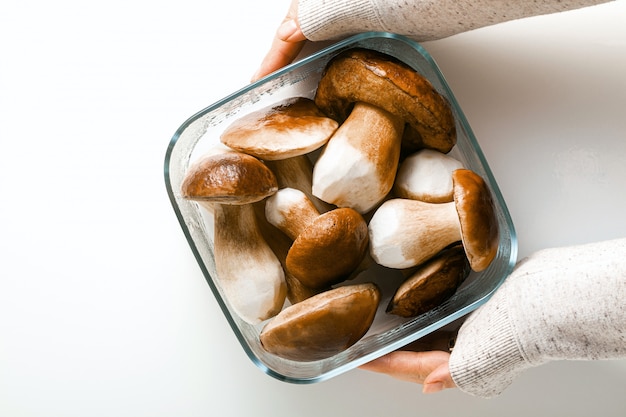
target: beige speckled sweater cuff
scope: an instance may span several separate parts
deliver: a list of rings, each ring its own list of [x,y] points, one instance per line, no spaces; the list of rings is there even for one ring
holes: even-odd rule
[[[371,0],[334,0],[330,1],[308,0],[299,0],[298,11],[298,20],[301,28],[308,40],[319,41],[338,38],[344,35],[370,31],[379,31],[382,24],[377,17],[377,13]]]
[[[450,361],[450,372],[458,387],[467,393],[487,398],[499,395],[519,374],[532,367],[554,360],[592,360],[626,358],[626,255],[626,238],[577,246],[547,249],[537,252],[522,261],[488,302],[470,315],[461,328]]]
[[[490,398],[498,395],[508,387],[518,375],[532,366],[523,355],[517,343],[515,331],[508,315],[508,309],[505,301],[499,305],[497,300],[493,300],[494,309],[486,308],[478,311],[466,321],[464,330],[465,334],[459,338],[453,352],[450,365],[454,381],[461,390],[474,395],[486,398]]]
[[[435,40],[470,30],[520,18],[565,11],[607,2],[607,0],[555,0],[533,1],[487,0],[299,0],[298,11],[298,18],[301,28],[307,39],[314,41],[330,40],[368,31],[386,31],[408,36],[418,41]]]

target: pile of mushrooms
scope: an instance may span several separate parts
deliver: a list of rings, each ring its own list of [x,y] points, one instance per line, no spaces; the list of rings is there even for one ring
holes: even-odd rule
[[[405,64],[388,55],[365,49],[350,49],[338,55],[327,64],[313,99],[295,96],[243,116],[228,126],[219,139],[226,150],[212,153],[190,167],[182,187],[183,198],[196,201],[215,218],[214,254],[218,281],[229,304],[241,319],[253,325],[261,324],[260,344],[269,352],[290,360],[309,361],[324,359],[340,353],[361,339],[372,325],[382,297],[378,284],[349,282],[372,263],[401,271],[406,278],[389,302],[386,313],[411,318],[439,306],[454,293],[471,271],[484,271],[496,256],[498,245],[498,225],[490,192],[482,178],[448,154],[456,143],[455,121],[449,104],[424,77]]]

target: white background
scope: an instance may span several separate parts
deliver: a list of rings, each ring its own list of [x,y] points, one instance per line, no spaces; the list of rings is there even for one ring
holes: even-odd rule
[[[554,363],[527,371],[501,397],[486,401],[452,390],[429,396],[421,394],[421,387],[358,369],[315,385],[292,385],[269,378],[248,359],[234,337],[192,255],[166,195],[163,177],[164,154],[173,132],[191,115],[247,84],[268,46],[275,28],[287,8],[288,0],[215,2],[182,0],[175,2],[121,1],[94,2],[62,1],[4,1],[0,7],[0,411],[1,417],[192,416],[532,416],[623,416],[626,409],[626,365],[623,361]],[[543,247],[626,236],[626,2],[619,1],[590,9],[508,23],[425,44],[439,64],[483,148],[509,206],[519,236],[521,257]]]

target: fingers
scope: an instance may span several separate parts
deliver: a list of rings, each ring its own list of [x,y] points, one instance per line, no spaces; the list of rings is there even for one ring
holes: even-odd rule
[[[429,351],[436,350],[449,351],[453,340],[455,339],[458,330],[456,329],[452,331],[439,330],[429,334],[403,347],[402,350],[416,351]]]
[[[437,390],[454,386],[448,370],[449,353],[442,351],[419,352],[401,351],[395,351],[375,360],[361,366],[360,369],[386,374],[400,380],[422,384],[428,381],[428,384],[436,384],[441,383],[441,388]],[[428,388],[434,391],[440,385],[432,385]],[[436,374],[432,375],[435,370]]]
[[[294,18],[287,17],[282,23],[277,30],[276,34],[276,38],[284,42],[294,43],[306,40],[298,24]]]
[[[275,71],[291,63],[297,56],[304,46],[306,39],[300,30],[297,27],[295,32],[291,34],[287,33],[287,41],[280,37],[280,28],[273,41],[269,51],[264,58],[260,66],[253,76],[251,81],[255,81],[270,73]]]
[[[271,45],[270,49],[262,61],[260,66],[253,76],[251,81],[255,81],[270,73],[275,71],[293,62],[304,46],[307,39],[302,32],[298,23],[297,16],[297,12],[298,0],[293,0],[291,3],[285,18],[277,30]]]
[[[423,393],[435,393],[447,388],[452,388],[457,387],[453,380],[450,373],[449,366],[449,361],[444,362],[436,368],[425,378],[423,386]]]

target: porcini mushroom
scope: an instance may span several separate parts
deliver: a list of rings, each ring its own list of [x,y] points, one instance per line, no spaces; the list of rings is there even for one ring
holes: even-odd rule
[[[220,138],[221,142],[234,149],[254,156],[263,160],[270,160],[283,159],[306,154],[322,147],[338,127],[338,122],[324,115],[317,107],[312,99],[301,97],[293,97],[243,116],[237,119],[226,128]]]
[[[446,203],[428,203],[417,200],[398,198],[388,200],[377,209],[369,223],[370,253],[376,263],[392,268],[409,268],[420,264],[431,258],[443,249],[458,241],[462,242],[471,267],[475,271],[481,271],[487,268],[496,255],[498,248],[498,223],[491,194],[484,180],[476,173],[468,169],[459,169],[452,172],[454,201]]]
[[[286,295],[286,290],[284,274],[281,264],[263,238],[257,225],[253,203],[260,201],[277,191],[276,179],[271,171],[255,157],[234,151],[210,154],[192,165],[187,172],[181,187],[181,191],[183,198],[195,201],[213,213],[214,225],[214,255],[217,280],[225,295],[226,299],[240,318],[251,324],[257,324],[277,314],[282,308]]]
[[[414,199],[432,203],[440,203],[452,201],[453,195],[452,172],[464,167],[463,163],[448,154],[429,149],[422,149],[405,158],[400,164],[393,187],[394,192],[397,197]]]
[[[399,160],[405,123],[409,124],[420,134],[425,146],[448,152],[456,142],[454,119],[449,104],[426,79],[409,66],[388,55],[364,49],[353,49],[340,54],[329,62],[316,89],[315,102],[320,109],[342,124],[328,142],[315,166],[313,176],[313,194],[325,201],[341,207],[351,207],[362,213],[366,213],[383,200],[392,187]]]
[[[258,226],[261,233],[283,267],[287,292],[286,296],[290,304],[295,304],[321,292],[330,289],[330,287],[320,288],[310,288],[306,286],[290,273],[286,265],[286,259],[293,240],[276,227],[268,222],[265,213],[265,200],[255,203],[254,204]]]
[[[327,66],[318,86],[314,100],[318,107],[326,114],[342,123],[348,116],[354,103],[361,102],[369,103],[399,117],[407,122],[415,131],[412,136],[421,141],[419,146],[448,153],[456,143],[456,125],[450,104],[444,96],[439,93],[427,79],[411,67],[391,56],[377,51],[355,48],[346,51],[333,58]]]
[[[299,303],[286,308],[269,322],[262,330],[259,337],[263,348],[269,352],[284,358],[297,361],[312,361],[325,359],[341,352],[353,345],[365,335],[373,322],[380,300],[380,291],[374,283],[366,283],[343,286],[320,293]]]
[[[424,313],[438,306],[452,295],[468,276],[470,269],[468,261],[463,249],[462,245],[458,244],[442,252],[419,266],[416,270],[412,270],[408,277],[397,289],[385,312],[403,317],[414,317]]]
[[[299,155],[290,158],[265,161],[266,165],[272,170],[276,177],[279,189],[286,188],[292,188],[302,191],[310,200],[319,212],[323,213],[332,209],[331,205],[312,195],[312,177],[313,165],[310,158],[306,155]],[[302,301],[330,287],[309,288],[297,279],[286,267],[286,258],[293,240],[267,221],[265,214],[265,200],[258,203],[257,219],[267,242],[283,265],[287,287],[287,299],[293,304]]]
[[[269,222],[281,230],[294,241],[286,257],[287,270],[297,278],[301,283],[310,288],[324,288],[342,281],[357,267],[366,254],[368,243],[368,231],[366,222],[358,212],[349,208],[339,208],[320,214],[303,192],[290,188],[285,188],[278,191],[266,200],[266,216]]]

